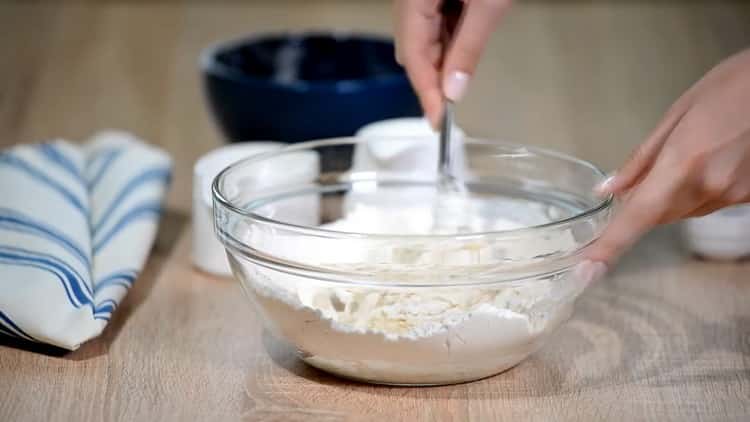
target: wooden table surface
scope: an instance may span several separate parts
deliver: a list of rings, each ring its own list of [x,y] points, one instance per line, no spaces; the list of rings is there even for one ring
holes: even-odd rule
[[[385,388],[344,382],[295,361],[291,351],[265,334],[234,281],[214,278],[192,270],[189,260],[190,169],[196,157],[222,143],[202,100],[196,61],[200,49],[216,41],[254,31],[330,27],[387,33],[391,25],[387,1],[341,1],[163,2],[0,2],[0,146],[59,137],[82,139],[98,129],[114,127],[130,130],[170,151],[176,161],[175,182],[151,261],[102,336],[67,355],[56,357],[0,346],[0,421],[203,420],[289,421],[436,420],[749,420],[750,409],[750,264],[700,262],[683,253],[674,228],[660,229],[645,238],[605,281],[588,290],[578,303],[575,314],[543,350],[505,374],[475,383],[437,388]],[[746,2],[520,1],[494,38],[469,96],[458,111],[461,124],[471,133],[560,149],[614,169],[644,136],[675,97],[722,57],[750,44],[750,6]]]

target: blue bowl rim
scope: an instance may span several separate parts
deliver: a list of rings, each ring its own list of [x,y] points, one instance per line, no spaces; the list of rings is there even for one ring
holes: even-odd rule
[[[383,75],[376,77],[360,79],[348,79],[310,82],[306,81],[299,81],[292,83],[281,83],[271,79],[256,77],[235,71],[232,67],[219,62],[216,58],[218,54],[238,47],[242,45],[280,38],[295,37],[328,36],[341,39],[351,38],[365,41],[385,43],[392,43],[391,38],[379,34],[348,31],[304,30],[306,31],[287,31],[267,32],[243,36],[218,42],[202,50],[199,60],[201,71],[206,75],[213,76],[241,84],[258,87],[275,87],[280,89],[303,92],[316,91],[324,91],[342,94],[366,90],[376,86],[379,90],[388,85],[402,85],[411,86],[405,72],[405,71]]]

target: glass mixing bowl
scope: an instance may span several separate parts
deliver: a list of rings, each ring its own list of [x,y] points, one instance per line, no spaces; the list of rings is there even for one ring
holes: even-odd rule
[[[588,284],[576,270],[584,249],[597,238],[610,217],[612,199],[596,197],[592,188],[606,176],[592,164],[559,153],[512,144],[464,139],[454,173],[465,182],[466,192],[446,192],[439,187],[436,170],[412,167],[409,154],[438,158],[434,139],[392,138],[348,138],[310,142],[259,155],[230,166],[217,177],[213,185],[215,229],[226,250],[233,272],[269,331],[297,348],[298,356],[312,366],[348,378],[367,382],[400,385],[433,385],[463,382],[490,376],[509,369],[535,351],[569,317],[574,302]]]

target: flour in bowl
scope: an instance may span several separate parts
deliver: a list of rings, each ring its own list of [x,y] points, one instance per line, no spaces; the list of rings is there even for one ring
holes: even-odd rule
[[[233,262],[236,271],[246,271],[243,285],[271,326],[299,349],[301,357],[312,365],[337,374],[366,381],[396,384],[439,384],[471,380],[498,373],[515,365],[537,349],[543,340],[570,315],[573,299],[583,288],[565,272],[512,284],[496,283],[486,286],[444,286],[445,248],[451,247],[450,242],[415,242],[397,247],[386,243],[375,251],[359,251],[354,243],[339,242],[337,247],[295,249],[295,244],[274,237],[276,248],[288,250],[298,262],[324,263],[341,269],[374,274],[378,280],[395,280],[394,284],[362,285],[334,283],[286,273],[261,266]],[[348,232],[426,234],[432,226],[429,201],[421,207],[416,205],[406,210],[352,205],[345,218],[326,225],[326,229]],[[549,211],[508,202],[504,219],[496,214],[491,220],[473,221],[473,231],[509,229],[544,223]],[[451,250],[451,264],[471,268],[497,255],[490,243],[466,246],[465,254]],[[532,243],[520,241],[515,247],[529,249],[529,256],[545,248],[571,248],[575,242],[569,232],[562,231],[553,239]],[[475,208],[470,215],[482,215]],[[518,205],[518,211],[506,212]],[[397,286],[404,281],[409,287]]]

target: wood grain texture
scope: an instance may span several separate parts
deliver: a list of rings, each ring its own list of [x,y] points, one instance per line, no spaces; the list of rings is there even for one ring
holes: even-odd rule
[[[197,273],[190,265],[188,219],[192,162],[222,141],[204,106],[197,67],[199,50],[217,41],[255,31],[331,27],[388,33],[391,25],[387,1],[339,1],[165,2],[0,2],[0,146],[55,137],[82,139],[98,128],[125,128],[169,150],[176,160],[175,183],[152,259],[102,337],[63,357],[53,357],[0,346],[0,421],[137,420],[355,421],[370,420],[448,421],[525,420],[748,420],[750,409],[750,264],[710,263],[692,259],[681,250],[674,228],[661,228],[642,241],[608,278],[581,297],[573,317],[541,352],[501,376],[469,384],[434,388],[386,388],[344,382],[299,363],[288,348],[265,333],[234,282]],[[557,148],[614,169],[644,136],[675,97],[721,58],[750,44],[750,5],[745,2],[622,1],[520,1],[494,38],[466,101],[458,108],[459,122],[469,133]]]

